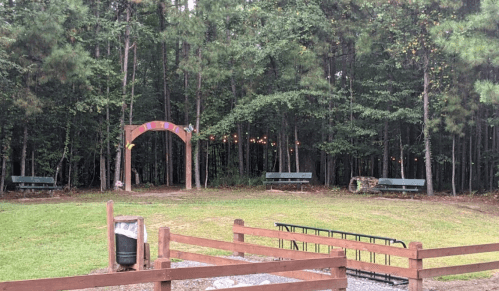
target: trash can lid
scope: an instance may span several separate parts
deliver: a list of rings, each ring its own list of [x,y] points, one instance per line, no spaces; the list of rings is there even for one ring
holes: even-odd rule
[[[136,221],[132,222],[116,222],[115,225],[115,234],[120,234],[128,237],[131,238],[137,239],[138,229],[138,223],[139,222]],[[147,233],[145,223],[144,226],[144,243],[147,243]]]

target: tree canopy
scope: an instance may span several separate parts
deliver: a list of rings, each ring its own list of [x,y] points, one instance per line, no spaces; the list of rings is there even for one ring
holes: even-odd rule
[[[99,187],[105,191],[123,179],[124,125],[161,120],[195,128],[193,142],[195,150],[194,169],[196,186],[247,183],[258,180],[266,171],[305,171],[314,173],[313,184],[329,186],[346,185],[352,176],[423,178],[429,182],[427,193],[432,196],[434,191],[489,191],[498,187],[499,143],[499,51],[498,24],[499,2],[495,0],[432,1],[284,0],[260,1],[226,0],[169,1],[85,0],[23,1],[1,0],[0,5],[0,138],[2,181],[12,175],[52,176],[68,187]],[[172,185],[185,182],[184,143],[173,135],[162,132],[151,132],[137,138],[132,153],[132,166],[140,183]]]

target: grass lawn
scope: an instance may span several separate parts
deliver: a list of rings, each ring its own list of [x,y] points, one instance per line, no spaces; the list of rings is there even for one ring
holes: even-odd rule
[[[139,215],[144,217],[151,248],[151,259],[157,258],[157,235],[159,227],[168,226],[173,233],[232,241],[232,227],[234,219],[242,218],[246,226],[275,229],[273,222],[279,222],[396,238],[405,242],[421,241],[424,248],[446,247],[477,244],[496,243],[499,236],[499,216],[489,210],[497,209],[497,206],[454,200],[381,199],[368,196],[347,194],[339,191],[327,191],[300,193],[292,192],[275,193],[259,189],[213,190],[181,191],[173,195],[131,195],[120,193],[81,193],[60,199],[49,199],[42,202],[6,200],[0,202],[0,224],[2,228],[0,243],[0,281],[79,275],[107,266],[106,215],[106,202],[113,199],[115,215]],[[437,267],[499,260],[499,253],[480,254],[425,260],[425,268]],[[211,254],[224,255],[229,253],[183,245],[172,244],[172,248],[187,251],[200,251]],[[246,241],[277,247],[277,240],[246,236]],[[465,279],[490,276],[491,271],[448,277],[442,279]],[[407,267],[407,259],[392,258],[392,265]]]

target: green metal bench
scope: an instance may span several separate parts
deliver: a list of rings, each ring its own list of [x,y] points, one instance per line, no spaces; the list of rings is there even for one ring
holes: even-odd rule
[[[265,185],[271,185],[271,190],[273,184],[295,184],[300,187],[301,190],[303,190],[303,184],[308,184],[310,179],[312,178],[312,172],[296,172],[292,173],[288,172],[267,172],[266,177],[267,181],[263,181]]]
[[[56,187],[55,182],[53,177],[45,177],[25,176],[12,176],[12,182],[15,184],[20,184],[16,186],[19,189],[27,189],[50,190],[55,190],[60,189],[62,188],[57,186]],[[20,185],[24,183],[26,184],[30,184],[28,185]]]
[[[421,191],[421,187],[425,186],[425,179],[406,179],[384,178],[380,178],[377,185],[376,189],[380,191],[389,191],[412,192],[417,192]]]

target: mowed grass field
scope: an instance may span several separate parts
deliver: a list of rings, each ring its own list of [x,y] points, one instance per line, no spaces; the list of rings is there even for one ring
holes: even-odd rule
[[[498,206],[461,200],[443,199],[433,201],[422,199],[389,199],[373,196],[350,194],[341,191],[293,192],[272,192],[261,189],[240,189],[236,190],[222,190],[180,191],[170,194],[138,192],[133,195],[120,193],[99,193],[91,192],[45,200],[0,200],[0,281],[81,275],[107,266],[106,215],[106,202],[113,199],[115,215],[138,215],[144,217],[153,261],[157,256],[158,229],[166,225],[174,233],[228,241],[232,241],[232,226],[235,219],[242,218],[247,226],[277,230],[273,222],[278,222],[395,238],[404,241],[407,245],[414,241],[422,242],[424,248],[432,248],[494,243],[499,242],[499,217],[495,211]],[[499,260],[499,252],[424,260],[424,268],[430,268]],[[229,252],[176,244],[172,244],[172,249],[200,252],[215,255],[230,255]],[[275,247],[279,246],[277,240],[246,236],[246,241]],[[440,278],[445,280],[489,277],[493,271]],[[408,267],[407,259],[391,257],[392,265]],[[349,257],[354,256],[353,252],[347,253]]]

